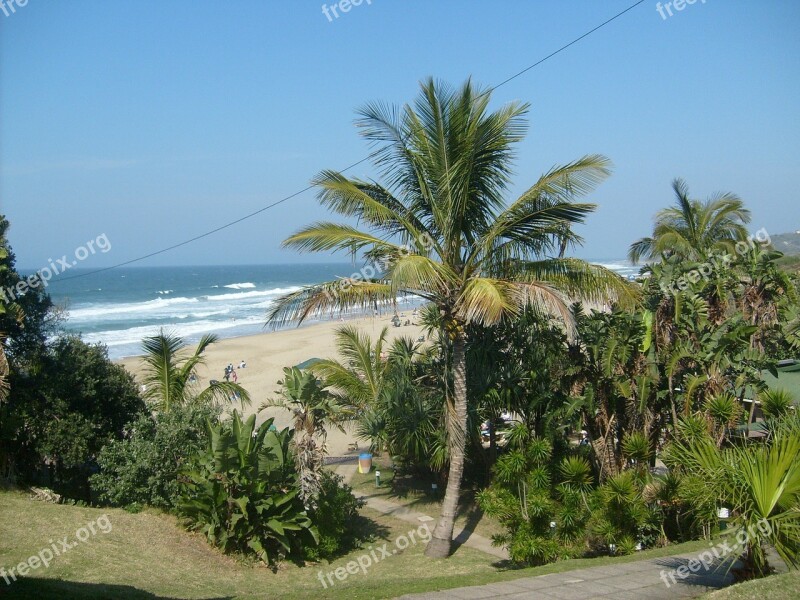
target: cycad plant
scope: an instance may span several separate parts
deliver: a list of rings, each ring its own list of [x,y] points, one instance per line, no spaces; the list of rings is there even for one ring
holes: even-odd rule
[[[716,496],[720,506],[731,507],[733,516],[731,523],[735,533],[737,553],[727,557],[731,563],[741,551],[744,555],[744,575],[765,576],[771,569],[767,559],[766,546],[771,544],[789,567],[800,568],[800,463],[797,459],[800,448],[800,428],[795,427],[778,427],[769,442],[762,444],[743,444],[724,449],[718,448],[710,436],[699,437],[690,442],[676,442],[669,452],[671,464],[697,475]]]
[[[172,406],[190,401],[207,402],[211,401],[226,402],[236,399],[244,406],[251,403],[249,393],[241,385],[231,382],[213,381],[204,391],[196,392],[192,382],[198,366],[205,364],[203,354],[207,348],[218,340],[217,336],[211,334],[203,336],[192,354],[184,352],[187,346],[183,339],[173,334],[162,332],[157,335],[145,338],[143,342],[145,370],[143,381],[146,387],[145,396],[155,411],[169,412]]]
[[[549,171],[516,200],[506,203],[515,144],[523,139],[527,105],[516,103],[489,112],[490,94],[477,89],[470,80],[457,91],[431,80],[424,83],[417,103],[397,109],[374,103],[363,109],[358,124],[367,140],[377,147],[372,156],[384,183],[349,178],[336,171],[323,171],[315,180],[321,204],[366,228],[323,221],[307,226],[287,239],[283,245],[300,250],[318,252],[342,251],[363,257],[377,267],[375,277],[325,283],[308,287],[277,300],[267,319],[272,323],[303,319],[327,310],[344,310],[355,306],[370,310],[406,291],[432,303],[438,311],[452,363],[452,388],[445,394],[448,410],[449,475],[441,516],[425,554],[440,557],[449,555],[464,466],[468,419],[465,327],[471,322],[490,326],[530,305],[543,312],[554,312],[570,324],[569,298],[584,297],[604,304],[612,295],[632,296],[627,285],[616,274],[576,259],[553,257],[563,245],[573,245],[581,240],[571,229],[584,220],[596,207],[575,201],[590,192],[609,175],[609,160],[594,154]]]

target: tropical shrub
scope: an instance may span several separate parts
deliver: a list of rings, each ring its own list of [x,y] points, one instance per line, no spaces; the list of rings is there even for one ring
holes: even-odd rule
[[[319,535],[319,546],[306,546],[305,551],[305,559],[317,561],[323,559],[330,560],[355,548],[365,539],[357,525],[359,520],[358,509],[367,503],[355,497],[350,486],[344,483],[342,477],[328,471],[322,471],[321,488],[317,500],[316,507],[309,512],[312,521],[316,524]]]
[[[663,517],[657,504],[649,500],[646,494],[646,487],[649,482],[649,476],[637,469],[628,469],[608,479],[589,496],[591,516],[588,526],[588,542],[593,552],[599,554],[630,554],[636,549],[656,545],[661,537],[661,525]]]
[[[795,421],[777,429],[769,441],[763,444],[745,444],[719,449],[710,436],[695,439],[689,442],[677,441],[670,447],[669,458],[671,468],[696,474],[717,499],[718,506],[730,508],[732,513],[731,526],[737,541],[744,546],[744,576],[765,576],[771,571],[766,552],[767,545],[773,546],[785,563],[795,569],[800,568],[800,462],[796,459],[800,451],[800,428]],[[739,557],[733,555],[727,558],[732,561]]]
[[[559,462],[556,475],[552,471],[552,449],[549,442],[540,438],[532,438],[524,448],[516,448],[502,455],[495,464],[493,484],[479,493],[477,497],[481,509],[501,523],[507,532],[493,536],[493,544],[507,547],[512,560],[518,564],[537,565],[582,555],[586,549],[582,539],[588,517],[586,499],[593,478],[588,461],[579,457],[568,457]],[[554,486],[554,474],[561,482]]]
[[[88,477],[96,471],[95,458],[107,443],[123,437],[125,425],[146,411],[132,377],[124,368],[109,361],[105,347],[88,345],[75,337],[65,337],[53,341],[27,370],[12,368],[10,379],[11,391],[7,408],[8,417],[1,425],[2,443],[21,481],[50,487],[60,494],[78,500],[91,500]]]
[[[792,409],[794,405],[794,399],[791,393],[783,389],[772,389],[764,391],[761,395],[762,410],[767,418],[781,418],[787,415]]]
[[[152,410],[159,412],[169,412],[174,406],[184,404],[191,401],[216,402],[225,405],[232,401],[239,401],[243,407],[252,403],[249,394],[245,388],[235,382],[212,380],[205,389],[200,390],[196,382],[196,369],[205,363],[204,351],[211,345],[218,341],[218,336],[211,334],[204,335],[190,354],[188,345],[183,339],[172,333],[166,333],[162,330],[159,334],[143,340],[143,356],[144,368],[143,379],[146,389],[144,396]]]
[[[180,499],[181,491],[178,481],[179,472],[184,468],[186,459],[204,450],[208,443],[207,420],[217,420],[221,410],[208,403],[175,404],[170,412],[143,414],[126,426],[124,439],[115,440],[103,447],[97,459],[100,469],[90,480],[93,491],[101,502],[132,509],[145,505],[171,510],[175,509]]]
[[[284,369],[285,378],[278,383],[282,386],[279,397],[261,407],[278,406],[290,411],[293,418],[294,433],[292,450],[299,479],[299,496],[308,510],[316,507],[317,498],[321,492],[323,467],[327,434],[326,425],[333,425],[341,428],[340,422],[351,414],[349,408],[343,404],[343,400],[326,389],[326,385],[311,372],[294,367]]]
[[[273,421],[269,418],[256,430],[254,414],[244,421],[235,410],[231,421],[214,424],[208,422],[208,443],[205,449],[195,457],[192,467],[184,472],[182,483],[184,492],[177,511],[185,517],[189,529],[201,532],[210,542],[225,551],[251,555],[266,563],[274,564],[286,557],[302,559],[304,546],[319,543],[318,533],[298,496],[298,484],[293,457],[289,448],[292,437],[290,430],[270,431]]]

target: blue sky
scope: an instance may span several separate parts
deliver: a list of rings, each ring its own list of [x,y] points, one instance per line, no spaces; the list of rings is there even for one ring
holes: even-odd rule
[[[635,0],[569,1],[371,0],[330,21],[322,13],[320,0],[112,2],[96,0],[30,0],[7,17],[0,13],[0,207],[12,223],[10,238],[20,266],[36,269],[105,233],[112,251],[88,257],[81,267],[102,267],[122,262],[184,240],[302,189],[322,168],[341,168],[365,156],[368,149],[353,125],[354,110],[371,99],[401,104],[415,99],[419,81],[431,75],[459,85],[468,75],[484,86],[495,85],[629,6]],[[683,176],[697,198],[722,190],[738,193],[753,211],[752,228],[777,233],[800,228],[800,209],[795,184],[800,164],[800,3],[793,0],[699,0],[664,20],[650,1],[540,66],[498,89],[493,96],[495,106],[517,99],[531,103],[529,136],[519,147],[511,198],[551,167],[597,151],[615,163],[614,175],[590,198],[600,206],[580,232],[587,242],[576,254],[597,259],[622,257],[633,240],[649,233],[653,213],[672,202],[671,179]],[[326,260],[281,250],[280,241],[306,222],[329,217],[310,192],[216,235],[147,261],[141,265],[232,264]],[[367,164],[350,173],[359,176],[373,175]]]

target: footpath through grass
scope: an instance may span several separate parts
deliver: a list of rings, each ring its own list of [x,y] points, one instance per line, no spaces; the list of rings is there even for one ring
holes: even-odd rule
[[[0,598],[97,598],[127,599],[178,598],[184,599],[345,598],[352,600],[396,597],[406,593],[431,591],[565,571],[578,568],[630,561],[702,550],[707,544],[696,542],[642,552],[630,557],[570,560],[536,568],[512,569],[496,563],[496,558],[463,546],[449,559],[433,560],[423,556],[424,544],[410,544],[402,550],[395,543],[415,526],[365,509],[363,514],[370,519],[377,541],[334,562],[301,567],[286,563],[276,572],[241,562],[217,552],[202,537],[183,531],[172,516],[152,513],[131,514],[118,509],[99,509],[49,504],[29,499],[23,492],[0,492],[0,567],[8,570],[54,544],[59,548],[64,537],[76,546],[52,560],[48,568],[40,567],[8,586],[0,576]],[[385,543],[389,554],[367,569],[367,573],[348,574],[343,582],[332,576],[334,584],[323,587],[319,577],[327,580],[326,574],[374,551],[379,559],[383,554],[377,549]],[[96,525],[94,535],[88,529],[80,535],[87,540],[78,542],[75,532],[88,524],[104,524],[103,515],[108,517],[107,534]]]
[[[425,481],[409,476],[400,476],[379,460],[374,466],[381,472],[381,487],[375,487],[375,468],[371,473],[365,474],[356,473],[349,483],[357,491],[369,497],[376,497],[428,515],[436,519],[440,516],[443,489],[432,490],[430,481]],[[485,515],[476,505],[473,491],[464,488],[460,497],[459,512],[455,525],[457,532],[462,526],[490,540],[493,535],[503,533],[503,527],[493,519]]]

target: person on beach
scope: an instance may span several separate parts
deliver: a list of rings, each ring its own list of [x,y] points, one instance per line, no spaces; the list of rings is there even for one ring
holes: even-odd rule
[[[231,373],[232,379],[234,383],[237,383],[238,381],[238,376],[235,370],[232,370]]]

